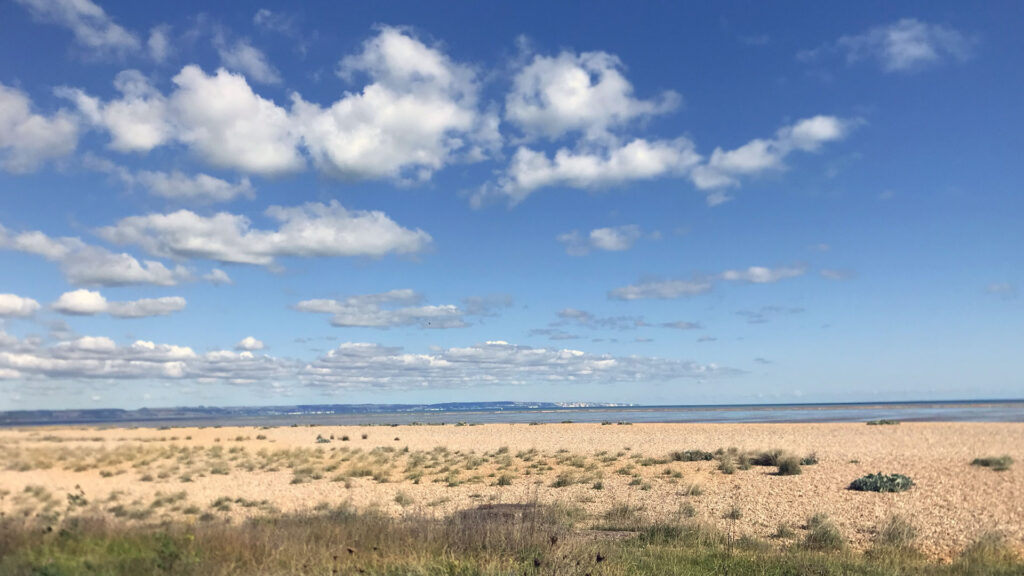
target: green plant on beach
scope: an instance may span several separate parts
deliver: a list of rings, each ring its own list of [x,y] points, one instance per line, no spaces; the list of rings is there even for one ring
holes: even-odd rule
[[[891,474],[887,475],[880,473],[875,474],[869,474],[853,481],[849,486],[849,490],[860,491],[885,492],[902,492],[910,489],[914,484],[910,478],[902,474]]]

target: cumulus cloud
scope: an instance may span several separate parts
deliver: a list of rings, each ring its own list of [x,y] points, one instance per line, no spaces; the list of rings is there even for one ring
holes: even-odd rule
[[[231,182],[202,173],[188,175],[178,171],[169,172],[149,171],[140,171],[135,176],[135,180],[145,187],[151,194],[178,201],[188,201],[200,203],[226,202],[241,197],[254,198],[253,188],[248,178],[243,177],[236,182]]]
[[[209,74],[196,65],[185,66],[173,79],[174,89],[166,96],[158,92],[136,71],[123,71],[115,84],[123,95],[106,103],[77,89],[65,88],[60,91],[77,104],[81,114],[93,125],[110,132],[112,149],[143,152],[173,142],[184,144],[202,160],[214,166],[267,176],[299,171],[306,166],[305,152],[322,172],[345,179],[392,179],[402,181],[422,181],[452,162],[480,160],[500,149],[499,116],[482,109],[478,100],[479,84],[471,67],[454,62],[438,48],[427,46],[404,29],[385,27],[364,43],[361,52],[342,59],[338,73],[348,79],[369,78],[359,91],[347,92],[327,106],[305,100],[297,93],[291,94],[291,108],[286,108],[254,91],[248,81],[279,82],[279,77],[260,51],[243,41],[231,44],[219,39],[219,52],[226,67]]]
[[[27,8],[34,18],[40,21],[65,27],[71,31],[77,44],[99,55],[114,54],[122,54],[139,48],[140,42],[135,35],[114,22],[112,18],[99,6],[89,0],[15,0],[20,4]]]
[[[99,286],[115,286],[137,284],[173,285],[192,278],[191,270],[179,265],[172,269],[157,261],[150,260],[140,261],[130,254],[112,252],[103,247],[87,244],[77,237],[67,237],[53,238],[40,231],[31,231],[14,234],[10,233],[0,224],[0,250],[9,250],[38,255],[59,265],[67,280],[73,284]]]
[[[276,84],[282,82],[279,72],[269,61],[267,57],[262,51],[255,47],[246,39],[240,39],[230,43],[225,40],[221,34],[215,37],[214,45],[223,66],[233,71],[240,72],[257,82],[269,84]]]
[[[546,153],[523,146],[518,148],[507,167],[495,184],[484,185],[471,199],[473,206],[480,206],[491,198],[504,197],[513,205],[520,203],[538,189],[557,186],[593,190],[611,187],[635,181],[646,180],[669,176],[682,176],[699,163],[701,158],[691,141],[685,138],[651,141],[639,138],[621,145],[588,145],[576,150],[561,148],[550,158]]]
[[[616,56],[601,52],[586,52],[578,54],[566,51],[554,57],[536,55],[514,77],[512,90],[506,97],[505,118],[530,136],[557,138],[569,132],[578,132],[589,138],[604,137],[610,129],[621,127],[636,119],[665,113],[676,108],[682,98],[676,93],[668,90],[650,101],[634,98],[632,85],[624,76],[624,66]]]
[[[83,289],[64,293],[50,306],[56,311],[63,314],[84,316],[88,315],[105,314],[120,318],[140,318],[166,315],[183,310],[186,306],[186,300],[181,297],[167,297],[142,299],[131,301],[109,302],[100,292]]]
[[[36,300],[8,293],[4,293],[0,295],[0,318],[9,317],[27,317],[32,315],[41,307]]]
[[[253,351],[261,350],[265,348],[265,346],[263,342],[251,336],[248,336],[244,338],[235,346],[236,350]]]
[[[71,382],[112,381],[222,383],[249,386],[344,389],[461,388],[475,386],[553,383],[565,384],[668,383],[684,380],[701,380],[733,375],[740,371],[710,364],[650,357],[597,355],[569,349],[536,348],[495,341],[464,347],[436,348],[425,354],[369,343],[344,343],[315,360],[306,362],[243,351],[217,350],[201,354],[188,347],[140,340],[123,346],[109,338],[88,336],[52,345],[9,337],[0,350],[0,377],[22,383],[21,391],[31,393],[36,386],[57,386]]]
[[[640,238],[642,234],[640,227],[635,225],[624,225],[615,227],[606,227],[591,230],[588,234],[584,235],[575,230],[557,236],[557,240],[565,246],[567,254],[575,256],[587,255],[592,250],[615,251],[624,251],[630,249],[636,240]]]
[[[734,150],[715,149],[709,159],[703,158],[689,139],[655,140],[635,139],[627,143],[580,143],[575,150],[560,148],[551,159],[546,153],[522,146],[517,149],[508,166],[495,182],[483,186],[470,200],[477,207],[493,197],[504,197],[514,206],[540,188],[558,186],[583,189],[600,189],[638,181],[669,177],[688,177],[699,190],[706,191],[709,205],[719,204],[730,199],[722,190],[740,185],[740,178],[785,169],[785,157],[795,151],[816,152],[825,144],[845,138],[856,122],[835,117],[819,115],[779,128],[774,138],[753,140]]]
[[[64,156],[74,151],[77,145],[78,133],[78,126],[73,116],[62,110],[48,116],[35,113],[31,101],[27,95],[20,91],[0,83],[0,167],[11,172],[31,172],[47,161]]]
[[[296,382],[299,365],[293,360],[284,361],[265,356],[256,356],[249,352],[216,351],[200,355],[189,347],[157,343],[141,340],[123,346],[106,337],[85,336],[76,339],[47,346],[37,342],[21,341],[15,346],[0,351],[0,370],[7,378],[25,382],[23,390],[30,391],[34,385],[96,380],[125,380],[149,382],[163,380],[189,380],[197,382],[214,381],[241,384],[272,381],[279,379]]]
[[[136,245],[158,257],[185,259],[202,258],[221,262],[271,265],[278,256],[317,257],[367,256],[378,257],[390,254],[411,254],[423,251],[431,242],[430,235],[419,229],[413,230],[401,227],[381,211],[349,211],[335,201],[328,204],[310,203],[296,207],[272,206],[265,211],[266,215],[280,224],[278,228],[266,230],[255,229],[245,216],[222,212],[206,217],[184,209],[171,213],[128,217],[98,231],[99,235],[112,243]]]
[[[693,170],[690,178],[698,189],[709,191],[708,201],[711,206],[728,200],[728,196],[715,190],[738,186],[740,177],[757,175],[772,171],[777,171],[785,168],[784,159],[793,151],[815,152],[825,144],[845,138],[856,123],[831,116],[820,115],[805,119],[779,129],[774,138],[753,140],[733,150],[715,149],[708,160]]]
[[[255,93],[244,77],[221,69],[211,76],[194,64],[185,67],[172,79],[177,88],[170,98],[170,105],[179,128],[178,139],[189,146],[203,159],[216,166],[264,175],[273,175],[301,170],[305,163],[298,149],[300,136],[287,110]]]
[[[121,97],[105,103],[79,89],[64,87],[58,89],[57,94],[73,102],[88,123],[109,132],[111,139],[108,147],[120,152],[145,152],[168,142],[173,136],[173,120],[169,115],[167,100],[140,71],[126,70],[117,74],[114,81],[115,88],[121,93]]]
[[[399,289],[382,293],[351,296],[341,300],[329,299],[315,299],[297,303],[294,309],[305,312],[331,314],[331,324],[338,327],[360,327],[387,328],[401,326],[417,326],[423,328],[460,328],[468,325],[466,318],[469,313],[455,305],[423,305],[423,295],[409,289]]]
[[[495,117],[478,110],[478,84],[472,69],[453,61],[439,49],[428,46],[402,29],[384,26],[376,36],[366,41],[360,53],[344,58],[338,68],[339,76],[351,80],[360,75],[367,75],[370,81],[358,92],[351,92],[327,107],[305,101],[297,95],[293,98],[293,114],[304,143],[317,166],[326,172],[345,179],[380,178],[426,180],[437,170],[452,162],[457,152],[463,151],[467,158],[477,158],[497,146],[499,139]]]
[[[912,18],[905,18],[892,23],[876,26],[860,34],[843,36],[833,43],[799,53],[798,58],[805,61],[811,61],[835,54],[843,55],[849,64],[870,60],[875,62],[886,72],[892,73],[911,72],[937,65],[948,60],[965,61],[973,55],[975,40],[951,27],[925,22]]]
[[[714,365],[646,357],[620,357],[590,354],[578,350],[537,348],[512,344],[502,341],[492,341],[472,346],[442,349],[429,354],[406,353],[401,348],[362,343],[343,343],[312,364],[307,375],[311,384],[332,387],[382,387],[415,388],[432,387],[453,388],[492,384],[510,385],[547,382],[552,383],[607,384],[637,382],[668,382],[686,379],[704,379],[737,372]]]

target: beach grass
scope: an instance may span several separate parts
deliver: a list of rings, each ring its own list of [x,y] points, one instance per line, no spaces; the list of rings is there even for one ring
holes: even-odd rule
[[[0,573],[11,576],[99,574],[114,576],[142,574],[227,576],[236,574],[289,575],[320,574],[423,575],[587,574],[613,576],[630,574],[831,575],[868,575],[899,574],[909,576],[982,575],[1005,576],[1022,573],[1024,565],[999,534],[986,534],[950,563],[940,564],[911,554],[880,557],[846,551],[841,533],[823,514],[809,519],[804,541],[775,546],[749,536],[736,537],[698,520],[647,523],[637,508],[620,504],[599,520],[616,532],[614,538],[594,536],[585,513],[570,505],[488,504],[441,518],[411,513],[399,519],[372,511],[359,511],[345,504],[306,514],[264,516],[233,525],[216,519],[195,523],[172,522],[157,526],[134,526],[91,516],[72,517],[52,526],[11,518],[0,519]],[[906,544],[907,528],[898,521],[887,527],[889,544]],[[797,532],[787,527],[778,538],[793,539]]]

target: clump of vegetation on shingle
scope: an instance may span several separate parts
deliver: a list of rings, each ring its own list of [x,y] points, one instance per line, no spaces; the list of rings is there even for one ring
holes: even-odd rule
[[[902,474],[878,474],[869,474],[855,480],[850,484],[849,489],[857,491],[888,492],[902,492],[910,489],[914,484],[910,478]]]
[[[1013,459],[1008,455],[1004,455],[999,457],[986,457],[974,459],[971,464],[975,466],[991,468],[992,470],[999,471],[1004,471],[1009,470],[1013,463]]]
[[[670,454],[670,460],[675,461],[689,462],[696,461],[709,461],[713,459],[714,455],[713,453],[701,450],[688,450],[684,451],[675,451]]]

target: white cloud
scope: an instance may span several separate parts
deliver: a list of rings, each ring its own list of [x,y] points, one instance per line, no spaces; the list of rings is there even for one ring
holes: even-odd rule
[[[705,279],[695,279],[693,280],[655,280],[647,281],[614,289],[609,294],[610,298],[622,300],[661,299],[674,299],[685,296],[690,296],[705,293],[712,289],[712,281]]]
[[[221,69],[213,76],[206,75],[198,66],[190,65],[183,68],[172,80],[177,87],[169,100],[180,129],[179,139],[190,146],[203,159],[216,166],[265,175],[280,174],[299,170],[306,164],[297,149],[300,136],[286,110],[256,94],[243,77]]]
[[[210,272],[203,276],[203,279],[215,285],[228,285],[233,284],[233,282],[229,275],[223,270],[214,267]]]
[[[692,143],[684,137],[672,141],[636,139],[624,145],[614,145],[606,148],[599,146],[577,151],[560,148],[551,159],[546,153],[523,147],[518,148],[496,186],[485,186],[473,198],[474,205],[479,205],[493,196],[506,197],[512,205],[518,204],[539,188],[559,186],[583,189],[601,189],[641,180],[647,180],[668,176],[682,176],[699,163],[700,157],[695,151]]]
[[[0,167],[12,172],[30,172],[46,161],[64,156],[74,151],[77,145],[78,127],[73,116],[62,110],[50,116],[45,116],[32,112],[32,101],[22,92],[0,83]]]
[[[147,42],[147,47],[150,58],[159,63],[165,61],[173,51],[170,38],[170,25],[159,25],[151,29]]]
[[[724,271],[720,276],[723,280],[760,284],[769,283],[773,283],[783,279],[797,277],[803,275],[806,271],[805,267],[800,266],[772,268],[757,266],[753,266],[745,269],[733,270]]]
[[[186,300],[181,297],[166,297],[118,302],[109,302],[99,292],[81,289],[64,293],[51,306],[54,310],[63,314],[76,315],[93,315],[105,313],[118,318],[139,318],[166,315],[183,310],[186,306]]]
[[[623,300],[660,299],[673,299],[706,293],[713,289],[717,281],[726,281],[759,284],[773,283],[784,279],[802,276],[807,270],[802,266],[794,266],[774,268],[753,266],[745,269],[727,270],[717,275],[697,277],[689,279],[650,280],[610,290],[609,298]]]
[[[399,326],[418,326],[422,328],[459,328],[467,326],[466,317],[469,313],[455,305],[422,305],[423,296],[407,288],[383,293],[351,296],[342,300],[326,299],[316,299],[299,302],[295,307],[298,311],[331,314],[331,325],[342,327],[360,327],[387,328]]]
[[[47,389],[92,381],[112,381],[217,383],[276,388],[350,389],[459,388],[477,386],[551,383],[566,384],[669,383],[687,379],[700,380],[738,374],[737,370],[707,364],[651,357],[596,355],[577,350],[536,348],[495,341],[465,347],[435,348],[428,354],[410,353],[399,348],[367,343],[344,343],[311,363],[242,351],[216,350],[200,355],[188,347],[139,340],[129,345],[119,345],[110,338],[88,336],[50,346],[31,340],[13,341],[0,350],[0,376],[20,383],[19,391],[31,395],[36,388]]]
[[[135,175],[135,179],[149,190],[150,194],[180,201],[192,201],[201,203],[226,202],[241,197],[254,198],[253,188],[248,178],[244,177],[234,183],[202,173],[188,175],[179,171],[167,172],[141,171]]]
[[[297,95],[293,99],[293,114],[304,143],[317,166],[324,172],[348,179],[386,178],[419,181],[428,179],[432,173],[453,161],[458,151],[465,152],[467,158],[477,158],[497,145],[496,118],[477,109],[478,85],[472,70],[451,60],[438,49],[429,47],[401,29],[385,27],[377,35],[364,43],[362,52],[342,59],[338,74],[349,80],[366,73],[370,80],[358,93],[347,93],[327,108],[307,102]]]
[[[913,18],[906,18],[895,22],[874,27],[861,34],[844,36],[833,43],[799,53],[798,58],[802,60],[815,60],[832,53],[842,53],[850,64],[866,60],[876,61],[885,72],[910,72],[937,65],[945,60],[965,61],[972,56],[975,41],[957,30],[944,25],[927,23]]]
[[[118,244],[134,244],[156,256],[170,258],[203,258],[221,262],[271,265],[276,257],[289,256],[309,257],[382,256],[389,254],[409,254],[421,252],[431,243],[431,236],[420,229],[412,230],[400,226],[383,213],[376,211],[349,211],[333,200],[330,204],[310,203],[296,207],[271,206],[265,214],[280,223],[280,228],[268,230],[254,229],[246,216],[222,212],[206,217],[184,209],[171,213],[128,217],[98,231],[101,237]]]
[[[784,159],[793,151],[816,152],[826,143],[843,139],[857,122],[820,115],[801,120],[791,125],[780,128],[773,139],[755,139],[733,150],[715,149],[708,161],[695,168],[690,178],[698,189],[711,191],[739,185],[739,176],[755,176],[766,172],[784,169]],[[710,193],[709,204],[717,204],[728,199],[726,195]]]
[[[640,238],[642,234],[640,227],[635,225],[624,225],[620,226],[594,229],[584,236],[575,230],[558,235],[557,240],[564,245],[568,254],[575,256],[587,255],[591,250],[618,251],[624,251],[630,249],[636,240]]]
[[[33,315],[40,307],[39,303],[36,300],[8,293],[0,293],[0,318],[7,317],[25,317]]]
[[[265,343],[251,336],[248,336],[244,338],[235,346],[236,350],[252,351],[263,350],[265,347]]]
[[[585,189],[598,189],[626,184],[630,182],[668,177],[689,177],[696,187],[708,193],[708,203],[713,206],[729,199],[722,189],[740,185],[740,176],[752,176],[784,168],[784,159],[794,151],[815,152],[826,143],[843,139],[857,122],[819,115],[780,128],[772,139],[755,139],[734,150],[716,148],[709,159],[704,160],[689,139],[655,140],[635,139],[624,145],[615,143],[583,144],[576,151],[561,147],[551,159],[546,153],[520,146],[495,184],[487,184],[471,198],[476,207],[492,197],[504,197],[514,206],[540,188],[558,186]]]
[[[305,375],[310,384],[330,387],[453,388],[483,385],[512,385],[544,382],[566,384],[607,384],[637,382],[669,382],[684,379],[699,379],[710,378],[736,372],[715,365],[645,357],[622,357],[589,354],[578,350],[535,348],[497,341],[472,346],[441,349],[429,354],[406,353],[402,349],[364,343],[344,343],[311,365]]]
[[[664,113],[675,109],[680,101],[679,95],[668,90],[652,101],[633,98],[633,87],[623,74],[623,65],[617,57],[603,52],[586,52],[579,54],[563,52],[555,57],[537,55],[515,75],[512,92],[506,96],[505,117],[529,135],[556,138],[570,132],[579,132],[589,138],[603,137],[612,129],[621,127],[636,119]]]
[[[139,48],[139,41],[137,37],[113,21],[103,9],[90,0],[15,0],[28,9],[37,20],[66,27],[73,33],[75,40],[80,46],[99,54],[122,53]]]
[[[247,39],[241,39],[230,44],[219,34],[215,39],[214,45],[217,50],[222,65],[231,70],[242,73],[257,82],[269,84],[276,84],[282,82],[279,72],[269,61],[264,53],[250,44]]]
[[[191,272],[180,265],[172,269],[157,261],[140,261],[126,253],[115,253],[101,247],[86,244],[81,239],[73,237],[52,238],[39,231],[32,231],[11,235],[0,225],[0,249],[34,254],[59,264],[68,281],[74,284],[85,285],[113,286],[137,284],[173,285],[191,278]]]
[[[136,70],[125,70],[116,75],[114,85],[123,97],[105,103],[81,90],[66,87],[57,89],[57,94],[74,102],[82,116],[92,125],[106,130],[111,136],[109,147],[120,152],[146,152],[173,139],[173,119],[169,117],[167,101],[142,73]]]

